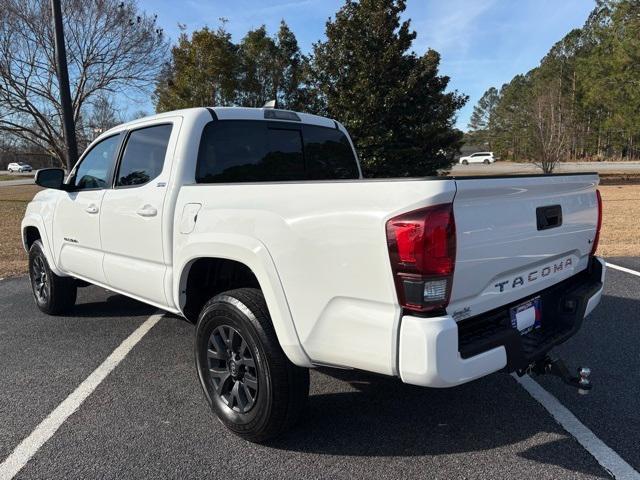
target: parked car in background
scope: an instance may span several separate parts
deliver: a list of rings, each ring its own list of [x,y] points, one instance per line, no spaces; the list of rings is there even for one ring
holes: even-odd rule
[[[10,172],[31,172],[32,170],[32,166],[24,162],[13,162],[15,163],[10,163],[7,167],[7,171]]]
[[[497,160],[494,156],[493,152],[477,152],[468,156],[464,156],[459,159],[459,164],[467,165],[473,163],[477,163],[492,164]]]

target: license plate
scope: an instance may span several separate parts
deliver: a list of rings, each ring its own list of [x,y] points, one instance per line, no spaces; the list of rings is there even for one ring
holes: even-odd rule
[[[524,335],[541,326],[541,300],[539,296],[510,309],[511,324],[513,328],[517,329],[522,335]]]

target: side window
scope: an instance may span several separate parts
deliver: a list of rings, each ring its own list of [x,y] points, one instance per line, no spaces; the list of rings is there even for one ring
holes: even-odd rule
[[[311,180],[352,179],[360,178],[355,156],[347,137],[339,130],[330,128],[308,125],[304,125],[303,130],[307,174],[307,178]]]
[[[142,185],[157,177],[162,172],[167,148],[173,125],[164,124],[135,130],[130,133],[125,147],[117,174],[116,187]]]
[[[196,170],[196,182],[203,183],[251,182],[301,180],[305,178],[304,163],[301,133],[298,127],[289,129],[285,125],[261,121],[237,121],[230,120],[212,122],[205,126],[201,139]]]
[[[119,144],[120,138],[119,134],[107,138],[98,143],[85,155],[82,161],[77,168],[71,183],[77,190],[106,188],[107,183],[114,158],[115,151]]]

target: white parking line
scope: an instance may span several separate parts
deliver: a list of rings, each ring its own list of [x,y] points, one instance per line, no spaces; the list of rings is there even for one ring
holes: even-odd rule
[[[514,374],[512,375],[521,386],[550,413],[561,426],[571,435],[595,458],[597,462],[617,480],[640,480],[640,473],[635,470],[582,423],[551,394],[542,387],[538,383],[528,376],[519,377]]]
[[[19,444],[0,466],[0,480],[10,480],[18,473],[43,445],[47,441],[51,438],[68,417],[72,415],[89,396],[126,356],[132,349],[162,317],[162,312],[151,316],[141,325],[110,354],[99,367],[95,370],[60,404],[33,430],[31,434]]]
[[[640,277],[640,272],[631,269],[606,262],[606,265],[611,268],[624,272]]]

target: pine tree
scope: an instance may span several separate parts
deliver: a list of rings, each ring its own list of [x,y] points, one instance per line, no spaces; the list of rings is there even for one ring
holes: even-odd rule
[[[482,96],[474,108],[468,127],[474,135],[475,141],[487,144],[491,150],[493,142],[493,126],[491,120],[494,112],[500,100],[499,92],[495,87],[491,87]]]
[[[154,98],[157,112],[199,106],[230,105],[234,104],[238,87],[237,73],[238,67],[237,47],[232,43],[230,34],[225,30],[224,25],[214,31],[206,27],[192,33],[190,37],[183,33],[172,50],[172,61],[165,66],[157,84]]]
[[[573,158],[609,158],[636,159],[640,157],[640,149],[636,146],[640,140],[640,90],[638,82],[640,75],[640,0],[597,0],[596,5],[582,28],[573,30],[553,46],[537,67],[524,75],[518,75],[501,89],[498,103],[490,117],[488,126],[498,155],[541,163],[548,154],[540,148],[541,143],[555,144],[554,149],[563,160]],[[482,114],[473,117],[472,124],[483,127]],[[541,132],[554,132],[554,143],[546,133],[546,140],[542,143]]]
[[[466,97],[454,92],[445,93],[450,78],[438,74],[440,55],[431,49],[420,57],[410,50],[417,34],[410,29],[410,21],[401,21],[400,16],[407,6],[405,0],[347,0],[345,4],[326,25],[326,41],[315,43],[311,68],[312,82],[316,89],[316,98],[322,99],[320,111],[342,122],[349,129],[358,150],[365,175],[371,177],[432,175],[451,166],[453,154],[458,150],[463,134],[454,128],[455,114],[466,102]]]
[[[249,31],[239,44],[240,72],[239,99],[239,105],[249,107],[261,107],[268,101],[277,98],[277,85],[280,75],[275,66],[277,55],[277,47],[275,42],[268,34],[264,25],[256,29]]]
[[[295,36],[286,23],[282,21],[276,38],[277,54],[275,61],[275,65],[277,78],[276,87],[278,106],[282,108],[299,111],[304,110],[305,97],[302,85],[305,79],[305,66],[306,60],[301,53]]]
[[[301,54],[295,35],[283,21],[276,36],[270,37],[264,25],[249,31],[238,44],[233,43],[230,33],[226,31],[224,24],[214,31],[206,27],[193,33],[189,36],[183,33],[172,50],[172,59],[164,68],[157,83],[154,98],[157,112],[183,108],[203,106],[237,106],[262,107],[267,101],[277,99],[280,107],[302,110],[306,98],[301,86],[304,82],[305,60]]]

